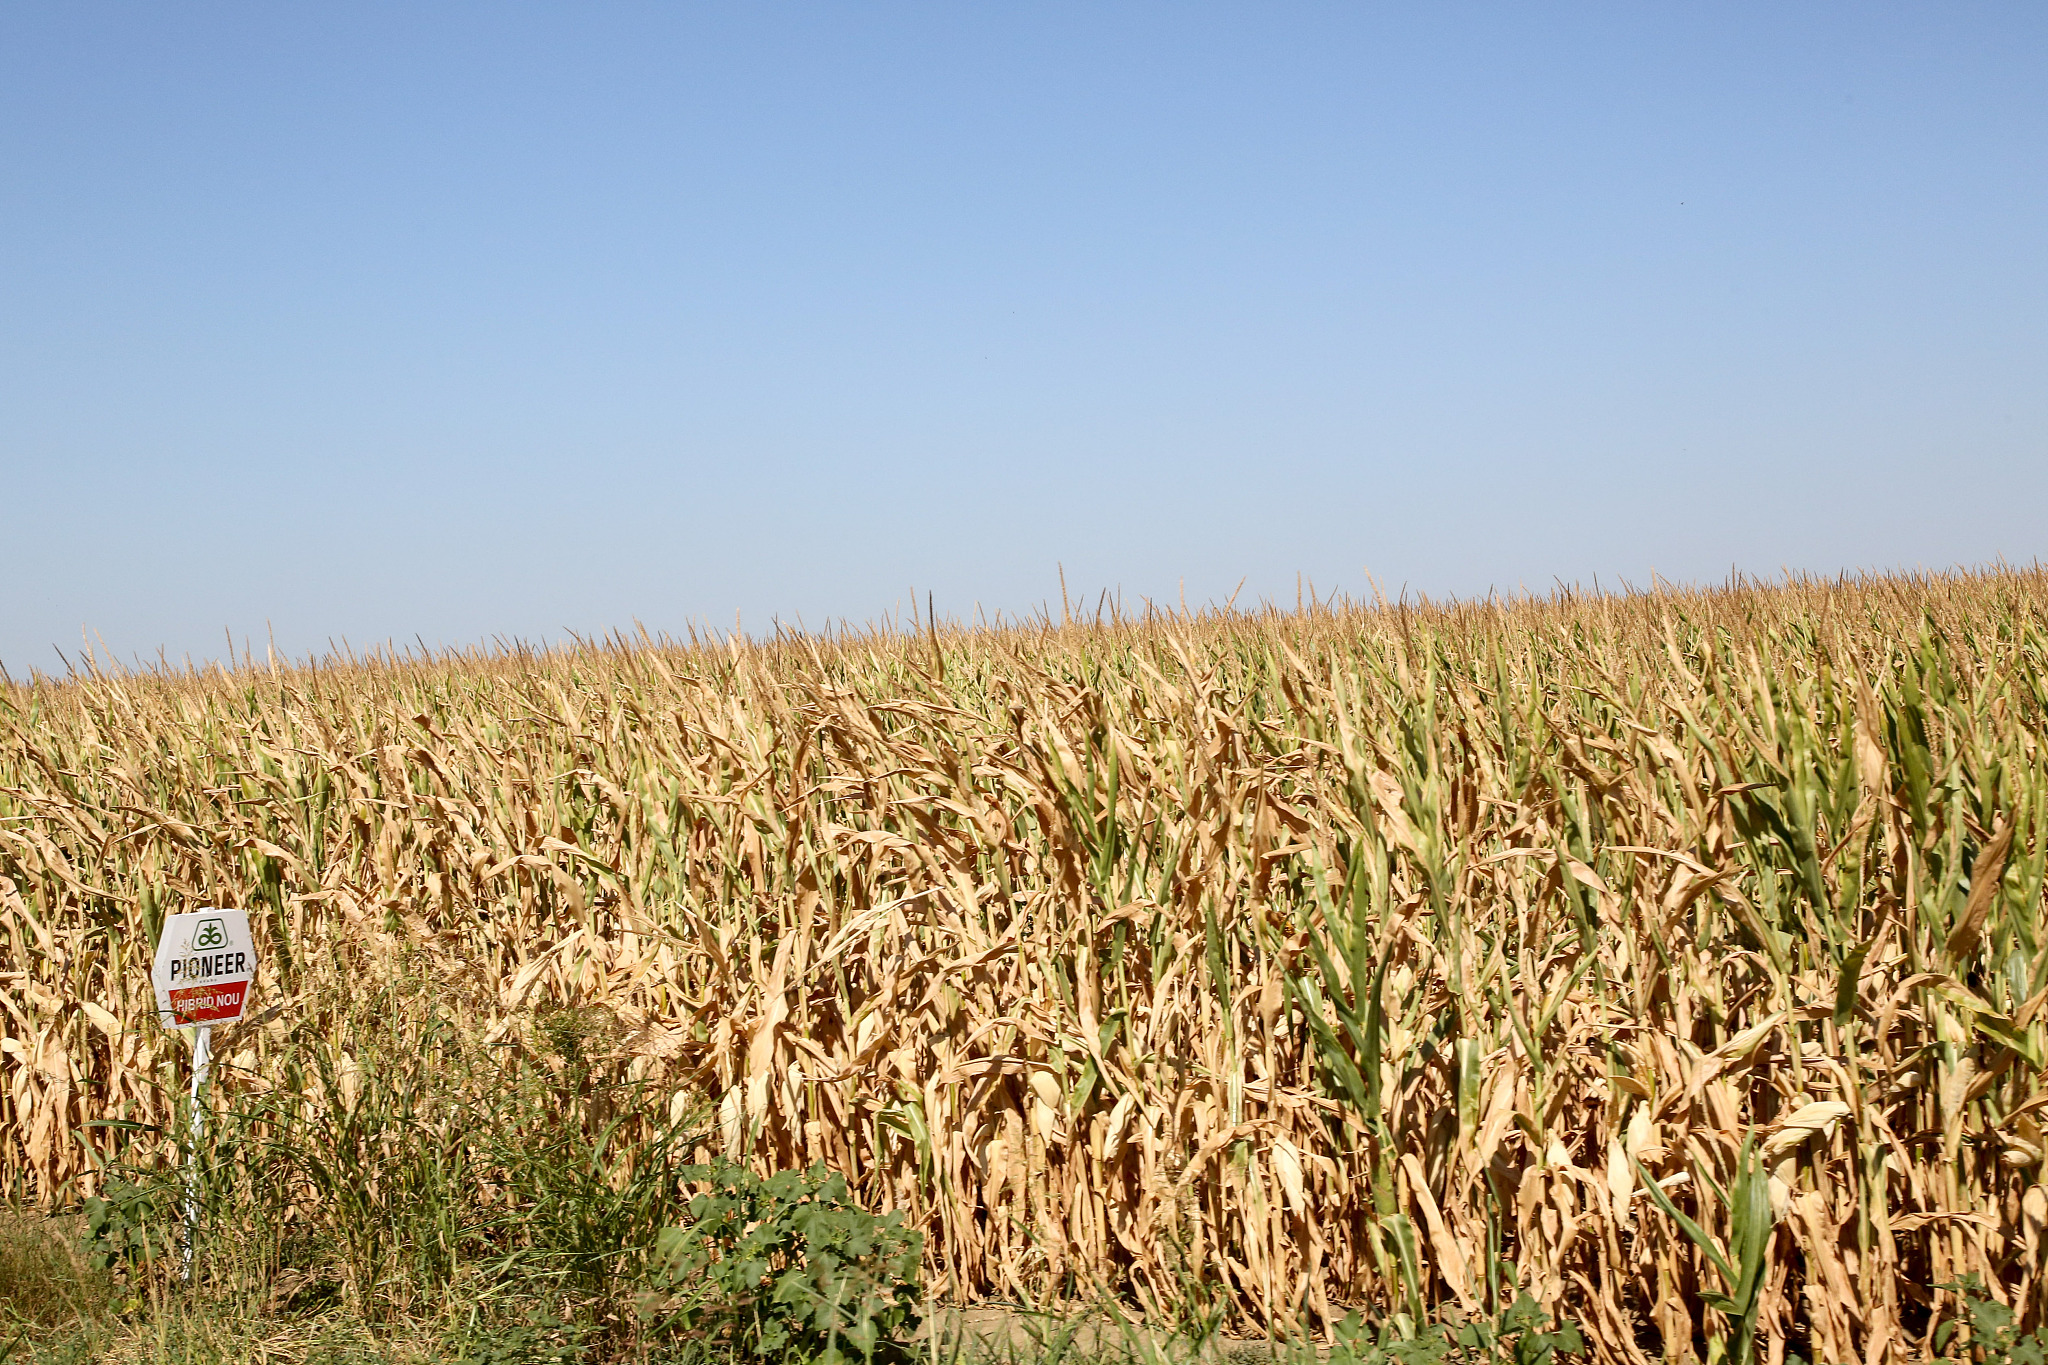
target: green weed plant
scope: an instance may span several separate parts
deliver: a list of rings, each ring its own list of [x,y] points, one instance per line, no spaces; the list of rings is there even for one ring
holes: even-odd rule
[[[877,1361],[901,1354],[899,1342],[920,1324],[922,1236],[895,1213],[877,1217],[854,1204],[844,1178],[819,1166],[762,1177],[729,1162],[690,1169],[685,1177],[711,1186],[690,1201],[685,1222],[662,1230],[656,1246],[653,1279],[666,1296],[653,1307],[665,1333],[674,1333],[712,1353],[830,1365]]]

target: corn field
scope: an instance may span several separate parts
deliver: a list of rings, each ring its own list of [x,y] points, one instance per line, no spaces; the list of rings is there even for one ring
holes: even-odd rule
[[[104,1161],[145,1148],[175,1116],[188,1047],[155,1024],[147,968],[162,915],[217,904],[250,910],[263,966],[250,1019],[216,1039],[227,1092],[285,1086],[290,1049],[328,1048],[326,1075],[363,1065],[348,997],[412,980],[380,1023],[401,1042],[434,1025],[543,1057],[552,1020],[577,1019],[597,1069],[660,1094],[628,1135],[695,1112],[707,1143],[765,1169],[826,1162],[875,1210],[905,1209],[926,1231],[927,1279],[954,1302],[1117,1293],[1149,1306],[1206,1281],[1240,1322],[1319,1332],[1347,1311],[1473,1314],[1522,1287],[1579,1321],[1600,1361],[1683,1360],[1752,1321],[1763,1358],[1878,1363],[1917,1356],[1965,1273],[2039,1323],[2048,1232],[2044,820],[2048,820],[2048,574],[2004,571],[1532,601],[1253,612],[676,644],[646,639],[544,652],[354,659],[194,673],[106,670],[0,688],[0,1177],[16,1200],[58,1206],[90,1193]],[[306,1106],[348,1106],[347,1085],[307,1087]]]

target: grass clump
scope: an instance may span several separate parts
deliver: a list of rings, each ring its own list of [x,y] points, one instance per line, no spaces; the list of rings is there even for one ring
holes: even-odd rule
[[[79,1325],[103,1316],[114,1308],[118,1287],[112,1275],[91,1265],[77,1247],[77,1218],[49,1218],[0,1208],[0,1362],[43,1342],[74,1332]]]
[[[1940,1324],[1932,1335],[1933,1354],[1936,1358],[1970,1362],[1974,1365],[2043,1365],[2048,1362],[2048,1328],[2022,1333],[2018,1311],[1989,1297],[1982,1277],[1973,1274],[1941,1287],[1958,1295],[1958,1315]]]
[[[671,1102],[643,1085],[596,1078],[580,1055],[562,1053],[544,1028],[509,1046],[493,1046],[445,1023],[412,1035],[382,1026],[394,999],[439,990],[435,982],[414,977],[304,1015],[341,1030],[299,1038],[282,1086],[252,1086],[223,1061],[203,1137],[181,1122],[151,1159],[107,1164],[75,1223],[78,1276],[104,1290],[61,1323],[42,1324],[40,1349],[111,1360],[284,1358],[350,1360],[613,1360],[630,1358],[650,1337],[639,1308],[657,1235],[682,1216],[693,1192],[683,1167],[699,1125],[687,1108],[630,1148],[615,1140],[622,1125]],[[196,1228],[184,1226],[188,1199],[198,1212]]]

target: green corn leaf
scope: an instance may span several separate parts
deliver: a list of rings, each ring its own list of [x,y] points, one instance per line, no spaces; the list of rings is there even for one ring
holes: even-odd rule
[[[1667,1217],[1671,1218],[1704,1253],[1730,1290],[1734,1289],[1740,1278],[1707,1232],[1679,1210],[1667,1194],[1645,1171],[1635,1157],[1629,1156],[1630,1164],[1652,1200]]]

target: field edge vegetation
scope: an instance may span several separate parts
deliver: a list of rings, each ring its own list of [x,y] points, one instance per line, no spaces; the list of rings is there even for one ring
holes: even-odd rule
[[[0,1179],[19,1206],[80,1207],[167,1169],[179,1152],[184,1043],[154,1025],[145,970],[164,913],[218,903],[251,910],[265,967],[253,1019],[222,1038],[218,1102],[251,1150],[332,1151],[334,1169],[282,1164],[264,1188],[277,1279],[304,1276],[368,1321],[412,1312],[491,1255],[531,1255],[502,1213],[546,1192],[518,1184],[523,1152],[569,1143],[620,1199],[669,1143],[688,1163],[839,1172],[855,1204],[921,1233],[923,1280],[940,1301],[1100,1299],[1172,1321],[1194,1312],[1328,1340],[1347,1322],[1496,1321],[1519,1300],[1577,1323],[1596,1359],[1892,1361],[1955,1344],[1964,1281],[2028,1332],[2042,1325],[2048,949],[2042,938],[2048,577],[2002,570],[1580,599],[1273,612],[670,647],[654,644],[190,674],[115,672],[0,687]],[[412,1192],[459,1171],[440,1229],[367,1235]],[[517,1124],[475,1127],[511,1087],[531,1099]]]

